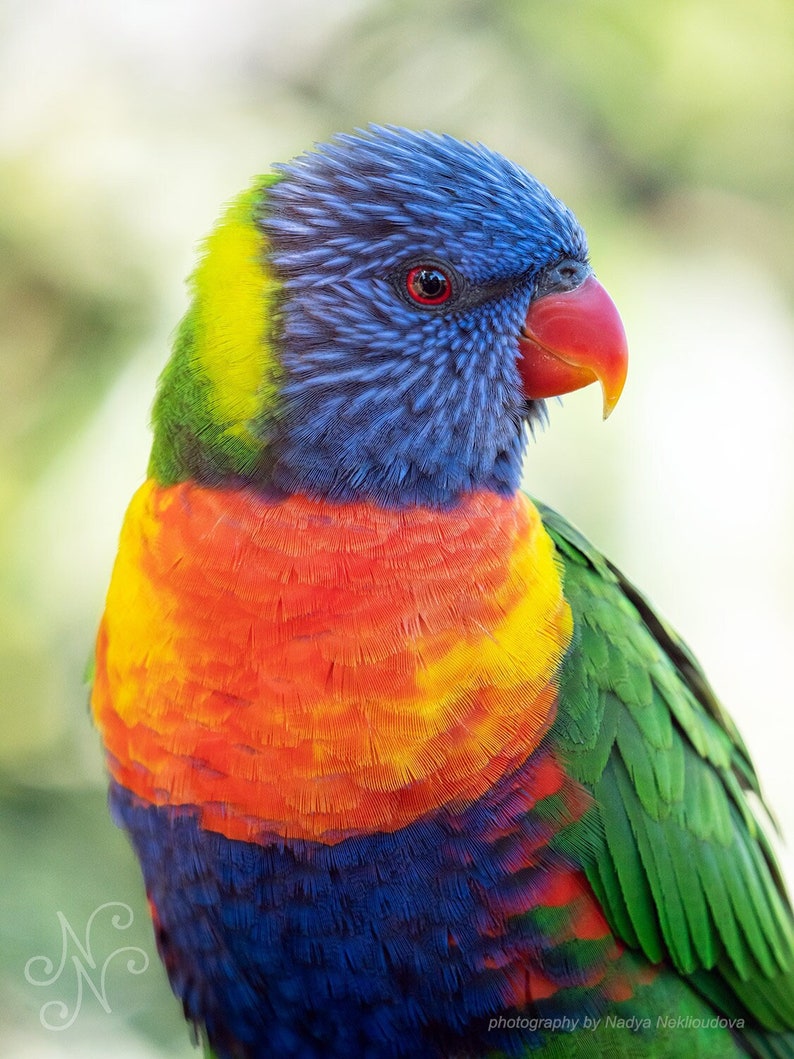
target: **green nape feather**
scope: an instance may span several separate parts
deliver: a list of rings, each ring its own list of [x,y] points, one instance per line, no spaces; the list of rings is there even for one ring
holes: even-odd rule
[[[559,716],[550,735],[571,774],[594,793],[593,807],[559,841],[580,860],[613,928],[626,944],[643,952],[652,963],[668,962],[719,1014],[745,1018],[748,1026],[743,1043],[752,1056],[794,1056],[794,1005],[794,920],[767,837],[752,811],[748,793],[761,797],[747,750],[687,647],[654,613],[639,592],[558,514],[537,504],[564,564],[564,589],[573,611],[576,634],[561,677]]]
[[[256,223],[267,191],[279,178],[275,173],[259,177],[249,190],[234,200],[204,243],[201,259],[189,281],[192,302],[177,331],[173,352],[161,376],[153,412],[154,441],[148,473],[163,484],[172,484],[190,477],[209,482],[250,474],[267,459],[264,419],[276,412],[279,372],[275,331],[278,325],[280,286],[267,264],[265,236]]]

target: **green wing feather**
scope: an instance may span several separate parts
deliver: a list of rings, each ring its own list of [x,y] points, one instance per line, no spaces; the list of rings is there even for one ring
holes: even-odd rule
[[[629,946],[641,949],[652,962],[667,960],[717,1009],[734,1016],[745,1014],[766,1030],[784,1033],[775,1040],[749,1030],[747,1044],[759,1055],[794,1055],[794,995],[794,919],[768,839],[753,812],[752,798],[764,805],[748,752],[689,649],[657,615],[639,592],[565,520],[542,504],[537,504],[547,530],[553,538],[564,567],[565,591],[574,615],[574,639],[561,676],[559,716],[550,736],[571,774],[594,794],[593,805],[580,822],[561,837],[561,845],[580,860],[614,930]]]

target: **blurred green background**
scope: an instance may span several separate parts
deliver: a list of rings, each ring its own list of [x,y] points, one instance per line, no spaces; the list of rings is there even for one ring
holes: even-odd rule
[[[185,302],[183,284],[198,238],[210,227],[222,203],[270,165],[339,130],[375,121],[427,127],[487,143],[532,170],[572,206],[588,230],[595,268],[623,312],[633,356],[628,387],[613,419],[601,425],[598,393],[585,391],[552,408],[552,428],[533,446],[526,466],[529,487],[578,522],[647,593],[693,644],[747,739],[783,827],[794,844],[792,657],[794,653],[794,505],[792,400],[794,396],[794,10],[789,0],[677,0],[655,5],[603,0],[311,0],[131,0],[125,5],[92,0],[6,0],[0,7],[0,488],[2,719],[0,746],[0,932],[0,1034],[14,1059],[114,1056],[127,1059],[195,1055],[156,958],[136,866],[124,839],[107,820],[101,755],[88,718],[84,676],[126,500],[144,476],[152,389]],[[129,904],[135,921],[127,930],[113,927],[111,908],[89,916],[108,901]],[[136,977],[118,948],[143,948],[152,964]],[[73,929],[62,971],[48,987],[29,981],[56,976],[63,949],[59,912]],[[104,1007],[92,989],[106,963]]]

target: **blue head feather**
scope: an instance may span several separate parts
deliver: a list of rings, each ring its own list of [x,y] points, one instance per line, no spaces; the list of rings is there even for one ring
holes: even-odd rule
[[[272,484],[288,492],[302,491],[336,500],[363,498],[390,505],[453,503],[463,492],[483,487],[507,494],[518,488],[527,424],[543,418],[545,406],[524,399],[517,366],[519,332],[541,270],[563,258],[587,259],[586,239],[573,214],[531,175],[484,147],[442,136],[374,126],[365,132],[341,136],[279,169],[281,178],[269,191],[259,221],[271,244],[271,260],[283,282],[282,336],[283,410],[272,436]],[[412,265],[442,262],[454,279],[455,298],[435,309],[417,305],[405,295],[404,278]]]

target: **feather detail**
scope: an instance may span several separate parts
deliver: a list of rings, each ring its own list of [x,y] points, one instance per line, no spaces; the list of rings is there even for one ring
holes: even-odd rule
[[[149,481],[134,499],[126,522],[100,639],[93,704],[117,780],[154,804],[199,805],[204,826],[236,838],[288,835],[338,840],[357,831],[392,830],[449,801],[471,802],[529,756],[554,718],[557,672],[572,629],[549,539],[529,501],[476,493],[448,512],[383,510],[368,504],[330,505],[297,497],[271,503],[251,491],[209,491],[187,483],[165,489]]]
[[[688,649],[658,617],[635,588],[559,516],[542,507],[544,520],[565,559],[565,586],[577,629],[560,680],[562,707],[549,737],[575,777],[593,791],[592,809],[557,840],[562,849],[579,851],[588,877],[618,937],[642,950],[653,964],[666,960],[702,995],[727,1014],[746,1011],[772,1031],[784,1030],[792,1022],[788,992],[794,971],[794,924],[769,848],[746,791],[757,794],[758,785],[746,751]],[[595,665],[587,652],[600,639]],[[785,1055],[786,1040],[777,1041]]]

